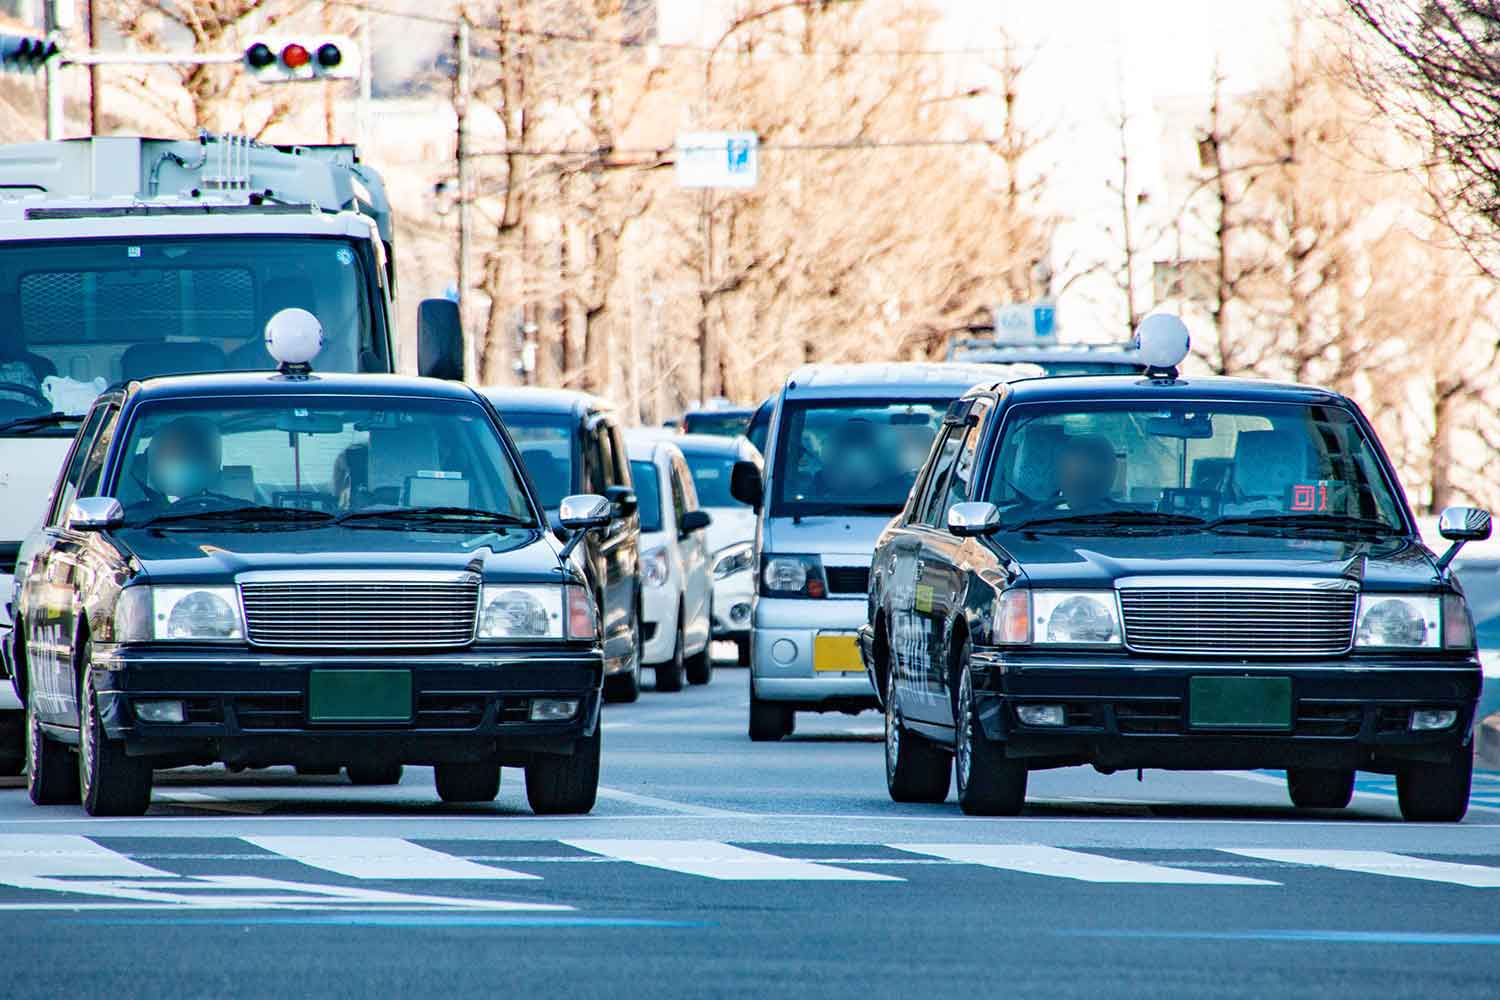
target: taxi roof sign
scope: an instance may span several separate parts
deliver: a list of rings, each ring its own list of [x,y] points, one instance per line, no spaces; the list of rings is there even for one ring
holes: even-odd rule
[[[292,307],[276,312],[266,324],[264,338],[267,351],[278,364],[282,374],[304,375],[311,371],[311,362],[324,346],[324,332],[320,322],[314,314],[302,308]]]
[[[1148,375],[1175,379],[1178,367],[1190,352],[1190,333],[1181,318],[1171,313],[1158,312],[1148,314],[1136,328],[1133,345],[1140,353],[1141,359],[1148,367]]]

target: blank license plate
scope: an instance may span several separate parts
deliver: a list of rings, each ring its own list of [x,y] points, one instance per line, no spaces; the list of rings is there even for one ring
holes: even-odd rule
[[[859,653],[856,635],[848,634],[821,634],[815,637],[814,650],[814,672],[863,672],[864,666]]]
[[[412,716],[412,676],[408,670],[312,670],[309,677],[308,716],[310,722],[409,722]]]
[[[1189,702],[1189,723],[1196,729],[1243,729],[1288,730],[1292,727],[1292,694],[1290,677],[1194,677],[1190,679]]]

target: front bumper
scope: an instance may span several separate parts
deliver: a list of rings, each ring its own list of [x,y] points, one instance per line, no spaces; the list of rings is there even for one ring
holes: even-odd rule
[[[713,601],[712,629],[714,639],[735,639],[747,637],[750,631],[754,590],[754,578],[752,573],[746,571],[712,582]]]
[[[1458,658],[1421,661],[1395,657],[1364,657],[1325,661],[1278,661],[1190,662],[1122,655],[1016,655],[994,650],[976,650],[971,659],[977,714],[986,738],[1003,743],[1009,756],[1027,758],[1039,767],[1086,763],[1108,770],[1149,767],[1179,769],[1325,767],[1393,772],[1406,762],[1443,762],[1469,743],[1482,677],[1476,660]],[[1291,727],[1274,730],[1195,727],[1191,722],[1189,691],[1191,678],[1208,676],[1291,678]],[[1452,709],[1458,714],[1455,724],[1443,730],[1413,732],[1407,723],[1414,708]],[[1059,727],[1021,724],[1015,707],[1025,704],[1064,705],[1065,723]]]
[[[242,649],[162,650],[95,645],[92,668],[103,726],[108,737],[124,741],[127,754],[154,757],[172,763],[221,763],[249,766],[280,764],[331,765],[370,760],[416,764],[487,762],[522,765],[534,753],[570,754],[577,740],[592,734],[598,722],[603,663],[599,651],[507,650],[381,656],[316,656],[271,654]],[[408,722],[326,724],[308,720],[308,680],[312,669],[410,670],[412,678],[412,715]],[[134,709],[136,700],[182,700],[188,717],[184,723],[141,722]],[[577,698],[580,706],[571,720],[531,723],[529,713],[532,698]]]
[[[641,661],[643,665],[654,665],[670,661],[674,653],[678,624],[679,594],[670,580],[666,586],[646,586],[642,588],[642,616],[643,638],[641,645]]]
[[[835,636],[852,640],[865,621],[866,604],[862,599],[791,599],[762,597],[756,601],[751,639],[751,663],[757,699],[782,702],[807,710],[855,711],[877,707],[875,691],[861,664],[851,663],[848,670],[820,671],[815,668],[815,646],[818,636]]]

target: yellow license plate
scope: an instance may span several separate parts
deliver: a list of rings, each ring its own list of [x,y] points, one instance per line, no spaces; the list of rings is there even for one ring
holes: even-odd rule
[[[845,672],[854,671],[861,672],[865,669],[860,656],[856,636],[848,634],[821,634],[815,637],[814,652],[814,668],[816,672]]]

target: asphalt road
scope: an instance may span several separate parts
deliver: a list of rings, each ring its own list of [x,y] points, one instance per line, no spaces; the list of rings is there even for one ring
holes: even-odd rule
[[[593,816],[548,820],[528,814],[521,773],[507,771],[499,800],[485,807],[440,806],[427,769],[409,768],[401,786],[358,790],[339,778],[300,778],[284,769],[234,775],[208,769],[158,775],[157,801],[145,819],[92,820],[73,807],[34,808],[17,781],[0,787],[0,937],[6,944],[2,996],[518,996],[620,997],[917,996],[1483,996],[1500,994],[1500,773],[1479,774],[1469,819],[1454,826],[1402,824],[1388,780],[1362,780],[1353,806],[1336,814],[1293,811],[1277,774],[1101,774],[1079,769],[1034,774],[1026,815],[1011,820],[963,818],[955,806],[895,805],[884,792],[879,716],[799,716],[797,736],[778,745],[747,742],[745,672],[720,668],[712,686],[608,709],[602,798]]]

